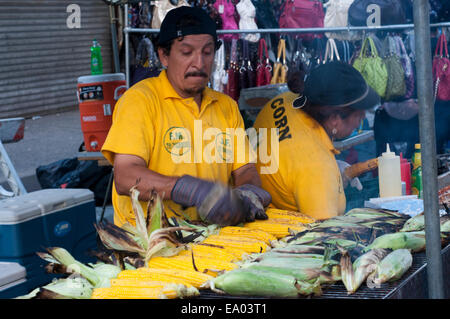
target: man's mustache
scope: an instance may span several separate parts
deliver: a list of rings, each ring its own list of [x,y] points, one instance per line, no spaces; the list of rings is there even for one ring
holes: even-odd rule
[[[195,72],[186,73],[184,77],[187,78],[191,76],[195,76],[196,77],[198,76],[207,78],[208,76],[205,72],[199,71]]]

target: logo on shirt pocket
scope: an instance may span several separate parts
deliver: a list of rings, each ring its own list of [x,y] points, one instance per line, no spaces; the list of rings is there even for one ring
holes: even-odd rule
[[[185,154],[191,150],[191,136],[189,130],[183,127],[171,127],[165,132],[163,140],[165,149],[172,155],[181,156]]]

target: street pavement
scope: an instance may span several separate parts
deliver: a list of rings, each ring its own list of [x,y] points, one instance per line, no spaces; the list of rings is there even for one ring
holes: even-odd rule
[[[12,143],[5,143],[4,146],[11,161],[27,192],[32,192],[41,189],[36,176],[36,168],[42,165],[46,165],[59,160],[76,157],[80,146],[83,141],[83,134],[81,130],[80,114],[78,108],[73,110],[35,117],[26,119],[25,124],[24,138],[18,142]],[[0,172],[0,183],[5,189],[10,190],[5,178]],[[112,216],[112,206],[106,206],[105,217],[109,220]],[[97,207],[97,217],[101,211],[101,207]]]

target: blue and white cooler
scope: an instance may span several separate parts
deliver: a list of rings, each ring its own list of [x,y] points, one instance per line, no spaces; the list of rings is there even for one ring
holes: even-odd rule
[[[26,277],[27,287],[29,291],[50,282],[56,276],[46,273],[44,267],[47,262],[38,257],[36,252],[45,252],[47,247],[62,247],[66,249],[80,262],[91,262],[96,260],[86,253],[97,248],[97,237],[94,225],[96,219],[94,193],[87,189],[44,189],[0,201],[0,261],[20,263],[26,270]]]
[[[21,265],[17,263],[11,262],[0,262],[0,299],[13,298],[22,295],[26,294],[28,289],[26,279],[26,269]]]

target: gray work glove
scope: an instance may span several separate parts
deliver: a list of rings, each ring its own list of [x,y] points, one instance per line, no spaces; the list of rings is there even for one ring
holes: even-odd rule
[[[271,195],[267,192],[261,188],[251,184],[245,184],[235,188],[234,190],[238,195],[243,203],[246,214],[246,221],[249,222],[254,221],[256,217],[256,219],[269,219],[265,212],[264,207],[267,207],[271,202]]]
[[[178,179],[171,192],[171,199],[184,207],[191,207],[195,206],[199,215],[202,220],[212,224],[217,224],[220,226],[226,226],[239,224],[245,220],[245,213],[242,201],[232,189],[222,184],[204,180],[187,175],[184,175]]]
[[[351,179],[345,174],[345,169],[351,165],[344,161],[338,160],[336,160],[337,163],[340,171],[343,183],[344,189],[350,184],[351,187],[355,188],[360,191],[362,191],[363,187],[358,177]]]

